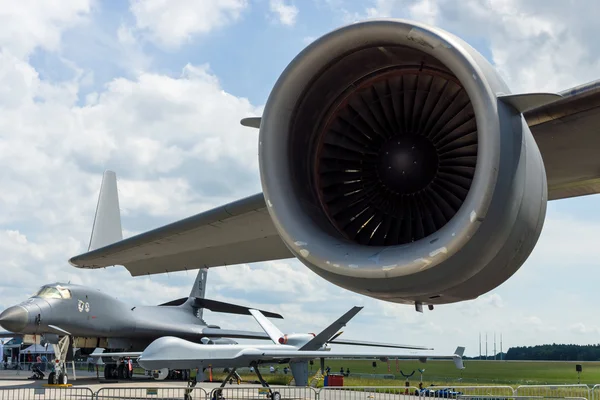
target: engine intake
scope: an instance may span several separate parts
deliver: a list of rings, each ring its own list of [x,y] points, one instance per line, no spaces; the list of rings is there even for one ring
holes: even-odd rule
[[[408,66],[375,72],[353,84],[351,89],[343,93],[324,118],[325,124],[317,130],[314,171],[315,188],[321,205],[330,220],[346,238],[361,244],[376,246],[405,244],[427,237],[442,228],[457,212],[465,200],[473,179],[477,157],[477,130],[474,111],[466,91],[452,75],[427,67],[416,68]]]
[[[511,92],[488,62],[465,42],[442,30],[402,20],[369,20],[337,29],[312,43],[289,64],[270,93],[260,125],[259,158],[263,190],[270,214],[281,237],[297,258],[319,275],[344,288],[388,301],[439,304],[474,298],[504,282],[521,266],[532,250],[540,234],[545,216],[547,192],[545,171],[539,150],[521,113],[498,100],[497,95]]]

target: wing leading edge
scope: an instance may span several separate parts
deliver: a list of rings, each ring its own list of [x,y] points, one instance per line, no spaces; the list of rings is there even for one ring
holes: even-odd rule
[[[418,360],[422,362],[429,360],[453,360],[457,369],[464,369],[462,358],[465,347],[458,347],[454,354],[428,354],[412,352],[391,351],[379,352],[356,352],[331,350],[326,352],[322,351],[301,351],[279,350],[249,349],[242,350],[238,356],[240,358],[244,357],[264,361],[269,361],[293,359],[314,359],[322,357],[333,359],[379,359],[396,358],[406,360]]]
[[[81,268],[99,268],[121,264],[134,276],[195,269],[282,259],[293,257],[280,238],[269,215],[262,193],[253,195],[109,245],[74,257],[69,260],[72,265]],[[541,151],[547,173],[549,199],[554,200],[600,193],[600,159],[597,155],[600,149],[600,79],[559,93],[562,97],[534,108],[524,107],[528,110],[523,114]],[[246,126],[260,127],[260,118],[245,119]]]

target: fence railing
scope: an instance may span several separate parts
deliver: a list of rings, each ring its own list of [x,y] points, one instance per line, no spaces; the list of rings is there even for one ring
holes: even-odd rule
[[[433,386],[421,388],[410,386],[348,386],[315,388],[311,387],[281,386],[272,386],[268,389],[256,386],[243,385],[227,385],[222,388],[207,389],[200,387],[189,388],[184,386],[164,387],[101,387],[96,392],[86,387],[0,388],[0,400],[140,400],[145,399],[218,400],[256,399],[285,400],[289,399],[300,400],[407,400],[443,399],[470,400],[542,400],[551,399],[574,400],[600,400],[600,384],[591,387],[587,385],[522,385],[515,388],[511,386]]]
[[[179,386],[181,387],[108,387],[100,388],[95,394],[96,398],[93,400],[139,399],[174,399],[197,400],[205,400],[209,398],[209,394],[204,388],[198,387],[191,388]]]
[[[96,394],[90,388],[80,387],[42,387],[40,388],[0,388],[0,400],[61,400],[65,399],[72,400],[96,400]]]

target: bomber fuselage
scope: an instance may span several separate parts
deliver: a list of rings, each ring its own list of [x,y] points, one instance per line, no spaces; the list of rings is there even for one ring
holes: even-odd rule
[[[178,337],[185,337],[196,342],[200,340],[201,329],[207,326],[202,320],[196,317],[191,309],[183,306],[131,306],[94,288],[71,284],[56,283],[43,286],[35,295],[17,305],[7,308],[0,316],[0,325],[12,333],[49,336],[55,335],[62,336],[67,334],[77,338],[95,338],[112,339],[113,345],[107,345],[111,348],[130,348],[144,346],[159,337],[176,333]],[[93,343],[88,347],[105,347],[97,343]],[[133,346],[133,342],[139,342],[139,346]]]

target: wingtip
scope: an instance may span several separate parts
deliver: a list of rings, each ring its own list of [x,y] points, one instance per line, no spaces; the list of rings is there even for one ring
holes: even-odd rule
[[[263,313],[266,317],[280,319],[284,319],[284,318],[281,314],[270,312]]]
[[[455,352],[455,355],[462,357],[464,355],[465,347],[463,346],[458,346]]]

